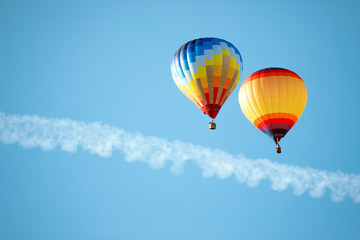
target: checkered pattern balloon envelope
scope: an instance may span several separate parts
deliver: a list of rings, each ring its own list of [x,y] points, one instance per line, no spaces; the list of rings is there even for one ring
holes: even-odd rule
[[[174,81],[178,87],[190,100],[206,114],[212,118],[216,117],[220,109],[238,83],[243,67],[241,55],[237,48],[233,45],[225,40],[216,38],[200,38],[188,42],[180,47],[176,52],[173,58],[171,66],[171,70]]]

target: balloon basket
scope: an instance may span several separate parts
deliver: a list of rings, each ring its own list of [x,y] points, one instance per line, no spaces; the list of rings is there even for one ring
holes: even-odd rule
[[[215,130],[216,128],[216,124],[212,119],[209,123],[209,129],[211,130]]]
[[[278,145],[277,144],[276,151],[279,155],[281,152],[281,147]]]

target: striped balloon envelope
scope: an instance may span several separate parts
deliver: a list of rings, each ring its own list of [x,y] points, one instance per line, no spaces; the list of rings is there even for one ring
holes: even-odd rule
[[[215,119],[220,109],[238,83],[243,67],[241,55],[237,48],[233,45],[225,40],[216,38],[200,38],[188,42],[181,46],[176,52],[173,58],[171,66],[172,76],[178,88],[199,108],[206,114],[213,119]],[[215,129],[214,123],[209,125],[210,129]]]
[[[244,80],[239,91],[239,101],[241,109],[247,118],[260,130],[271,137],[277,145],[277,153],[281,152],[279,141],[284,137],[297,121],[301,115],[305,107],[307,100],[307,91],[304,81],[295,73],[289,70],[281,68],[267,68],[254,73]]]

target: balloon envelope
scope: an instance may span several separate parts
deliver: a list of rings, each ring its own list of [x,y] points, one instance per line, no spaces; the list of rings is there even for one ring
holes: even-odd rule
[[[307,100],[307,91],[303,80],[295,73],[289,70],[281,68],[267,68],[254,73],[244,80],[239,91],[239,101],[241,109],[247,118],[259,129],[274,139],[277,144],[287,133],[293,126],[301,115],[305,107]]]
[[[216,38],[200,38],[188,42],[180,47],[176,52],[173,58],[171,66],[171,70],[174,81],[178,87],[190,100],[206,114],[212,118],[216,117],[220,109],[237,84],[242,71],[242,59],[239,51],[230,43],[225,40]]]

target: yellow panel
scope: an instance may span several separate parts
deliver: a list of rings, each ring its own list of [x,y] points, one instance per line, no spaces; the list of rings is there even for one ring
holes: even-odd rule
[[[192,88],[196,88],[195,82],[196,81],[193,80],[189,81],[189,82],[191,90]]]
[[[222,50],[222,55],[226,55],[230,56],[230,51],[228,50]]]
[[[245,85],[245,89],[247,97],[249,104],[248,104],[250,108],[254,113],[255,116],[258,117],[262,115],[262,114],[257,104],[256,99],[254,95],[254,92],[252,87],[252,83],[250,84]]]
[[[197,73],[198,78],[201,78],[206,77],[206,66],[202,66],[198,67],[198,75]]]
[[[222,55],[218,54],[215,54],[214,57],[214,65],[222,65]]]
[[[197,97],[198,94],[199,96],[199,93],[196,87],[195,81],[193,80],[189,82],[190,86],[190,88],[188,88],[188,92],[193,96],[194,96],[195,100]]]
[[[248,97],[247,99],[246,87],[241,87],[240,90],[238,97],[239,98],[240,106],[243,112],[248,119],[252,122],[258,117],[255,114],[255,113],[251,107],[250,108]]]
[[[234,74],[235,68],[231,67],[229,67],[229,72],[228,70],[227,78],[233,79],[232,78]]]
[[[287,83],[286,84],[286,96],[284,108],[284,112],[289,113],[291,112],[291,108],[292,109],[294,104],[293,104],[295,96],[295,90],[297,86],[296,81],[289,81],[293,79],[288,79]]]
[[[241,74],[241,73],[239,70],[235,81],[235,85],[232,87],[234,87],[238,84]]]
[[[208,81],[206,77],[204,78],[200,78],[202,87],[204,88],[208,88]]]
[[[230,66],[234,68],[235,68],[236,62],[236,58],[232,56],[230,56]]]
[[[205,65],[209,65],[207,66],[211,65],[214,65],[214,60],[212,59],[208,60],[205,60]]]
[[[217,76],[221,76],[222,70],[222,65],[214,65],[214,75]]]
[[[298,98],[294,105],[296,104],[296,106],[294,106],[294,114],[299,118],[301,115],[305,107],[307,100],[307,93],[306,88],[304,83],[299,86],[299,91]]]
[[[260,114],[256,116],[258,117],[262,116],[266,114],[267,110],[265,106],[264,101],[262,89],[262,83],[259,79],[259,81],[252,81],[251,85],[252,91],[254,94],[254,98],[255,96],[256,103],[253,104],[256,104],[259,110]]]

